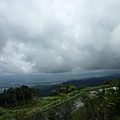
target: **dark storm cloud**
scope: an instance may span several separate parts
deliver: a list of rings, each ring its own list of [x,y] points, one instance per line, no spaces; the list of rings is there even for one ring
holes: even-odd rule
[[[59,72],[78,71],[82,70],[105,69],[120,69],[120,35],[120,0],[105,0],[98,1],[94,0],[92,1],[86,0],[49,0],[19,0],[0,0],[0,73],[18,73],[41,72]]]

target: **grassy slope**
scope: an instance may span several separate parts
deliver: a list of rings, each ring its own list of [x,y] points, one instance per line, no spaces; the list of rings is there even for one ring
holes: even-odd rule
[[[55,104],[60,102],[64,99],[63,98],[62,96],[57,96],[51,97],[47,96],[49,97],[36,98],[26,106],[18,106],[14,108],[8,109],[0,108],[0,120],[14,120],[11,118],[17,118],[17,117],[19,118],[32,112],[33,111],[37,110],[38,109],[43,109]],[[81,118],[86,116],[85,115],[84,107],[79,109],[73,113],[72,114],[72,119],[70,120],[83,120],[88,118]],[[65,94],[65,98],[68,98],[76,93],[77,93],[81,91],[77,91],[75,92],[70,93],[66,95]],[[86,93],[84,93],[76,97],[74,100],[78,98],[78,97],[85,96],[83,95],[90,93],[88,92]],[[117,120],[116,118],[115,120]]]
[[[43,110],[41,109],[47,108],[62,101],[63,97],[62,99],[62,96],[52,96],[54,97],[46,96],[48,97],[34,98],[34,100],[29,103],[25,106],[19,106],[12,108],[8,109],[0,108],[0,120],[8,120],[6,119],[10,120],[10,118],[12,118],[16,116],[22,117],[20,116],[26,115],[32,112],[32,111],[36,111],[38,109]],[[77,93],[78,93],[78,91],[74,92],[76,91],[72,92],[69,94],[65,95],[65,99],[68,98],[73,95]]]

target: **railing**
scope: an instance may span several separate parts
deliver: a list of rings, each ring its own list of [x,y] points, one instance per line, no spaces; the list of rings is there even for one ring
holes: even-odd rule
[[[31,116],[35,115],[36,111],[37,113],[38,114],[39,114],[49,110],[51,110],[69,101],[73,99],[83,93],[90,90],[94,90],[96,88],[101,88],[99,87],[94,87],[86,89],[75,95],[67,99],[62,102],[58,103],[47,108],[41,110],[37,110],[34,112],[30,114],[27,116],[25,117],[29,118]],[[22,120],[24,120],[23,118]]]

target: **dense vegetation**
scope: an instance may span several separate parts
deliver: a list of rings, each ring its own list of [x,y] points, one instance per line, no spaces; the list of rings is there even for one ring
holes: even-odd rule
[[[73,91],[77,90],[77,88],[73,85],[67,85],[59,84],[56,86],[61,86],[61,87],[51,91],[49,94],[49,96],[61,95],[60,94],[62,93],[67,94]]]
[[[4,108],[8,108],[20,105],[26,105],[28,101],[32,100],[33,97],[38,96],[39,96],[40,92],[40,91],[39,89],[29,88],[28,86],[24,86],[24,85],[20,87],[12,88],[12,87],[7,90],[3,90],[5,91],[2,93],[0,93],[0,106]]]
[[[34,120],[41,120],[45,120],[45,116],[47,115],[48,120],[119,120],[120,118],[120,113],[119,109],[120,103],[120,81],[116,80],[111,80],[113,81],[108,81],[103,84],[100,88],[94,89],[94,92],[92,89],[92,94],[89,90],[89,94],[83,94],[81,97],[82,100],[84,104],[84,106],[78,110],[77,110],[73,112],[72,113],[73,109],[73,101],[70,101],[62,104],[58,109],[54,109],[46,112],[39,112],[38,115],[41,114],[41,117],[39,117]],[[57,91],[59,91],[58,89]],[[75,99],[74,100],[75,102]]]
[[[94,95],[90,97],[91,96],[87,95],[82,98],[84,105],[84,107],[79,109],[79,110],[75,112],[73,116],[74,116],[72,120],[120,120],[120,113],[119,109],[120,103],[120,81],[114,80],[110,81],[109,81],[104,84],[101,89],[98,89],[98,90],[94,92]],[[76,117],[76,113],[78,114]]]
[[[73,85],[58,84],[56,89],[50,92],[48,97],[39,97],[40,93],[40,90],[35,88],[30,88],[26,86],[23,86],[15,88],[10,88],[2,93],[0,93],[0,120],[52,120],[119,120],[120,118],[119,105],[120,107],[120,81],[118,80],[109,80],[111,81],[107,81],[102,85],[98,88],[91,87],[93,88],[91,89],[87,88],[89,87],[84,86],[80,86],[76,87]],[[79,108],[75,110],[74,106],[74,102],[79,98],[81,98],[84,104],[84,106]],[[77,93],[81,93],[79,95],[72,99],[67,101],[66,100]],[[44,109],[56,104],[56,103],[60,103],[61,101],[61,104],[55,107],[53,107],[49,109]]]

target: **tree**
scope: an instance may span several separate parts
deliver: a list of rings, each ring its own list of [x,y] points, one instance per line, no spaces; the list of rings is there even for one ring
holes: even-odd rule
[[[12,87],[5,91],[6,92],[0,93],[0,106],[3,107],[7,107],[7,108],[11,106],[17,106],[18,104],[21,105],[26,105],[27,102],[31,100],[33,99],[31,98],[38,96],[38,95],[40,92],[40,90],[38,89],[32,88],[28,88],[30,87],[24,85],[20,87],[12,88]]]
[[[118,91],[120,90],[117,89],[116,91],[114,88],[115,87],[117,87],[118,88],[119,84],[115,82],[115,84],[113,85],[112,83],[112,86],[113,86],[115,86],[113,87],[111,87],[111,82],[110,85],[109,89],[108,87],[107,89],[104,85],[103,88],[99,90],[94,93],[95,95],[91,97],[89,96],[82,97],[84,98],[82,99],[84,103],[86,110],[87,116],[88,116],[93,120],[112,120],[115,116],[119,116],[120,112],[119,113],[120,99],[120,95]]]

